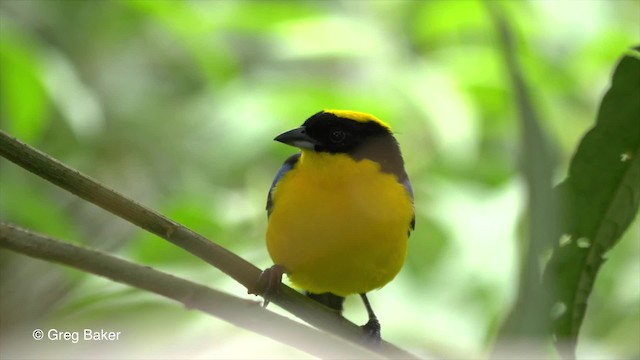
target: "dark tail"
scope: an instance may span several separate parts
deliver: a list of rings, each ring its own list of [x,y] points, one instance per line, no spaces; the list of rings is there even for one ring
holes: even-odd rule
[[[306,296],[311,298],[332,309],[336,310],[338,313],[342,314],[343,309],[343,305],[345,298],[328,292],[326,293],[316,294],[305,291]]]

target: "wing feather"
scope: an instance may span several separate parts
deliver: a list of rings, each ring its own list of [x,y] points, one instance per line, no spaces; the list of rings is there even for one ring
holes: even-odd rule
[[[301,154],[297,153],[289,157],[283,164],[276,175],[269,190],[267,198],[266,208],[268,217],[270,215],[273,207],[273,197],[272,195],[275,188],[280,179],[284,176],[284,174],[293,169],[295,165],[298,161]]]

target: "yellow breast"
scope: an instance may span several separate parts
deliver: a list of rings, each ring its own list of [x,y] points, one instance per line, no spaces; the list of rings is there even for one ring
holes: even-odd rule
[[[409,225],[413,215],[413,205],[407,191],[394,175],[381,172],[378,163],[365,159],[357,162],[346,155],[304,151],[296,167],[282,177],[273,191],[272,196],[274,205],[269,220],[266,237],[268,250],[274,263],[282,265],[287,269],[289,277],[294,284],[315,293],[330,292],[343,296],[356,293],[364,293],[383,286],[394,278],[400,270],[406,256]]]

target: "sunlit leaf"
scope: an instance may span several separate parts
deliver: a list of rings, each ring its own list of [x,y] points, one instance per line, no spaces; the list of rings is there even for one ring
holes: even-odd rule
[[[45,116],[47,105],[44,89],[38,76],[41,70],[35,54],[25,41],[4,26],[0,33],[0,68],[12,70],[10,71],[3,71],[0,80],[0,102],[3,108],[2,115],[6,116],[8,127],[13,134],[27,141],[38,139],[44,130],[47,120]]]

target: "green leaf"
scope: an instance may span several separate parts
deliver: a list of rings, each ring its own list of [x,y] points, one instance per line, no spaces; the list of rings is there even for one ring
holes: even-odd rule
[[[0,114],[7,119],[7,128],[15,135],[26,141],[32,141],[40,138],[48,122],[46,114],[48,107],[45,91],[40,78],[41,67],[37,59],[37,55],[34,47],[28,39],[5,25],[0,32],[0,67],[2,71],[0,78],[0,103],[4,109]]]
[[[556,244],[544,276],[545,285],[551,290],[555,300],[553,333],[558,341],[575,344],[586,311],[588,299],[593,287],[598,270],[605,260],[603,255],[615,245],[636,215],[640,198],[640,60],[628,53],[619,63],[612,77],[611,86],[601,102],[596,124],[583,138],[570,164],[569,175],[556,189],[563,205],[563,235]]]

